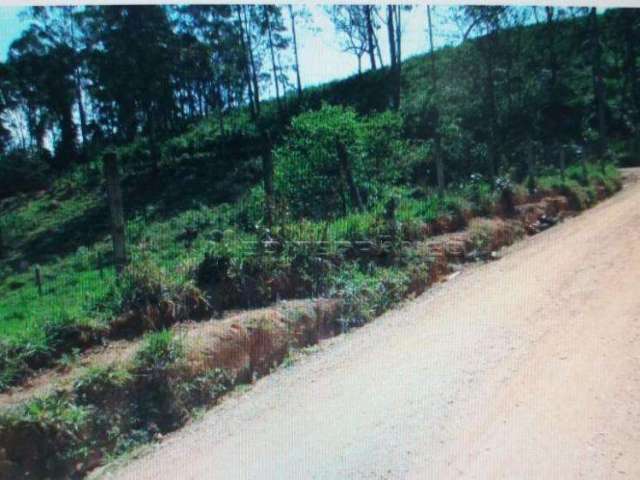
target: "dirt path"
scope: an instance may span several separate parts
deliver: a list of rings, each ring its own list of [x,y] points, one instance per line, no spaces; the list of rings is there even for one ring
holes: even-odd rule
[[[502,260],[466,270],[453,280],[359,330],[323,343],[320,351],[265,378],[244,394],[233,395],[195,424],[168,437],[150,453],[110,475],[118,479],[239,479],[556,478],[640,478],[640,183],[628,185],[621,193],[579,216],[514,246]]]

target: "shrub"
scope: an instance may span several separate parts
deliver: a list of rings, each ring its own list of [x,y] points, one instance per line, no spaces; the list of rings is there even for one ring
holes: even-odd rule
[[[129,371],[109,365],[110,366],[99,366],[89,367],[84,374],[79,377],[74,383],[74,390],[78,403],[85,405],[93,404],[99,406],[109,403],[113,397],[123,390],[127,390],[127,386],[132,382],[133,376]]]
[[[368,179],[381,184],[395,184],[406,177],[412,162],[408,155],[409,151],[407,143],[402,139],[403,120],[399,114],[389,111],[378,114],[373,114],[361,120],[362,126],[359,130],[359,141],[369,172]]]
[[[343,145],[349,158],[351,171],[356,187],[363,192],[365,175],[362,151],[358,142],[359,131],[362,125],[353,109],[324,105],[319,111],[304,113],[294,118],[289,132],[283,145],[275,149],[274,154],[275,165],[274,186],[278,196],[284,199],[294,216],[320,218],[330,214],[338,214],[356,207],[354,199],[350,198],[337,153],[338,143]]]
[[[149,333],[145,335],[142,344],[135,357],[135,362],[140,370],[161,370],[180,359],[184,357],[184,345],[181,339],[177,338],[171,330],[161,330],[163,331]]]
[[[396,268],[379,268],[369,265],[363,268],[351,263],[343,266],[331,279],[330,295],[343,299],[344,304],[342,317],[340,322],[345,330],[352,327],[362,325],[400,301],[408,290],[411,280],[409,274]]]
[[[114,285],[108,295],[107,309],[120,316],[113,320],[111,324],[112,331],[122,333],[140,332],[144,330],[161,328],[186,318],[201,317],[207,313],[209,309],[203,294],[195,285],[182,274],[168,272],[158,267],[156,263],[148,257],[144,257],[128,266],[120,282]]]
[[[475,212],[480,215],[485,215],[490,213],[495,202],[495,194],[491,185],[482,175],[475,173],[469,176],[469,180],[462,189],[462,193],[471,204]]]

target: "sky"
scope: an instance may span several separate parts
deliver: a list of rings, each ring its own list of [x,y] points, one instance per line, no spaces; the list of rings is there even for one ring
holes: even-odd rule
[[[17,38],[25,27],[26,23],[19,20],[18,15],[20,11],[24,9],[24,7],[0,7],[0,61],[5,61],[9,47],[12,41]]]
[[[303,86],[310,86],[349,76],[357,72],[357,60],[355,56],[341,51],[340,43],[329,17],[321,5],[307,5],[311,15],[311,21],[297,20],[296,32],[298,36],[300,69]],[[403,36],[402,51],[403,58],[425,52],[427,48],[426,21],[426,6],[414,6],[412,11],[402,13]],[[10,44],[16,39],[27,25],[26,21],[20,20],[19,13],[25,7],[0,7],[0,61],[5,61]],[[389,57],[386,28],[382,27],[378,32],[380,45],[385,64],[389,63]],[[437,11],[444,13],[445,7],[436,7],[434,29],[437,33],[440,16]],[[444,37],[437,34],[434,40],[436,47],[445,43]],[[363,57],[363,69],[369,68],[368,60]],[[289,27],[289,17],[285,12],[285,19]],[[290,78],[293,84],[293,71]]]

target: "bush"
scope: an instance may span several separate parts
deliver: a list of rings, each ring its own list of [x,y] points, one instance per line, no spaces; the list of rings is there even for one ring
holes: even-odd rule
[[[357,200],[352,197],[345,169],[338,154],[338,143],[345,149],[353,182],[363,201],[373,198],[381,185],[399,181],[410,168],[405,160],[406,144],[401,137],[402,121],[398,114],[387,112],[365,118],[359,117],[352,109],[325,105],[319,111],[305,113],[293,118],[290,130],[283,144],[274,150],[275,166],[274,184],[277,196],[281,199],[294,217],[322,218],[345,214],[357,208]]]
[[[171,330],[161,330],[163,331],[149,333],[145,335],[142,345],[136,354],[135,358],[135,362],[140,370],[161,370],[178,360],[183,358],[185,353],[183,342],[178,338],[174,334]]]
[[[108,295],[108,304],[107,309],[119,316],[111,322],[112,333],[138,333],[145,330],[163,328],[187,318],[199,318],[208,313],[208,306],[203,294],[193,283],[180,274],[168,272],[160,268],[147,256],[129,265],[119,283],[114,285]]]
[[[353,263],[344,265],[331,279],[330,295],[343,299],[344,304],[342,317],[340,321],[344,329],[362,325],[391,307],[403,299],[411,283],[410,275],[406,272],[396,268],[378,268],[371,265],[362,268]]]
[[[357,188],[363,191],[365,174],[362,152],[358,144],[359,131],[361,124],[355,112],[349,109],[324,105],[319,111],[301,114],[293,119],[291,127],[283,145],[275,149],[274,154],[275,165],[274,186],[278,196],[286,201],[294,217],[309,217],[320,218],[330,214],[339,214],[357,207],[353,199],[349,197],[348,188],[344,180],[337,152],[337,144],[342,143],[349,158],[353,179]]]

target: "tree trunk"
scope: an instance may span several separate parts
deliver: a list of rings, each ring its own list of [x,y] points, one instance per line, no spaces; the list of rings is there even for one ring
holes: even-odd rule
[[[397,62],[400,66],[402,61],[401,44],[401,8],[400,4],[395,6],[396,16],[396,40],[397,44],[396,48],[397,56]]]
[[[435,91],[437,83],[436,60],[434,53],[433,32],[432,22],[431,15],[431,9],[430,5],[427,5],[427,18],[428,22],[429,42],[430,55],[431,69],[431,80]]]
[[[80,123],[80,129],[83,147],[87,142],[87,125],[86,114],[83,103],[82,94],[79,77],[76,71],[75,74],[75,88],[76,100],[78,107]]]
[[[241,15],[241,7],[236,5],[236,10],[240,32],[241,47],[245,64],[244,73],[245,81],[247,88],[249,99],[251,117],[255,120],[257,115],[251,77],[251,62],[249,55],[245,38],[245,30]]]
[[[116,154],[112,152],[108,152],[103,156],[104,172],[107,188],[107,193],[111,217],[111,224],[114,258],[114,262],[117,274],[121,276],[127,261],[126,255],[125,238],[125,230],[122,195]]]
[[[547,36],[548,62],[549,68],[551,72],[550,91],[553,92],[555,88],[557,80],[558,66],[555,45],[556,40],[555,35],[556,31],[554,17],[554,7],[545,7],[547,18]]]
[[[628,93],[633,105],[634,111],[633,120],[634,118],[634,127],[638,129],[640,121],[640,92],[638,88],[637,74],[636,49],[633,27],[638,15],[635,11],[624,12],[624,20],[625,54],[624,67]]]
[[[292,37],[294,50],[295,69],[296,75],[298,96],[302,96],[302,91],[300,73],[299,61],[298,54],[297,39],[295,25],[295,15],[293,11],[293,7],[290,5],[288,6],[291,20]]]
[[[365,17],[367,33],[368,50],[372,71],[377,69],[375,57],[375,49],[373,35],[373,28],[371,16],[371,8],[369,5],[365,5],[364,8]]]
[[[565,180],[566,160],[566,150],[564,145],[561,145],[560,148],[559,156],[561,176],[561,180],[564,185]]]
[[[379,66],[384,69],[384,64],[382,55],[378,40],[377,34],[374,32],[373,36],[375,47],[376,52],[378,56]]]
[[[596,101],[598,124],[598,129],[599,135],[597,149],[600,156],[605,154],[607,147],[607,141],[605,101],[605,97],[604,84],[602,76],[601,63],[601,51],[598,24],[596,9],[594,6],[590,12],[592,27],[591,35],[592,47],[592,72],[594,93]]]
[[[482,50],[486,69],[484,81],[485,98],[486,106],[489,119],[489,142],[488,146],[489,154],[489,174],[492,182],[495,180],[499,154],[497,142],[497,133],[498,128],[497,121],[497,110],[495,94],[493,56],[496,48],[495,41],[496,32],[492,32],[486,37],[478,39]]]
[[[216,92],[218,107],[217,109],[218,113],[218,120],[220,133],[224,138],[225,132],[224,124],[223,105],[223,98],[220,84],[216,84]]]
[[[251,67],[254,96],[257,117],[261,116],[260,115],[260,97],[258,79],[257,71],[254,57],[251,36],[247,14],[246,7],[247,6],[243,5],[242,10],[244,14],[245,30],[247,34],[247,44],[249,55],[249,59]]]
[[[348,153],[343,143],[339,139],[336,143],[337,154],[340,164],[341,169],[346,180],[349,190],[352,202],[358,211],[364,211],[364,205],[361,197],[354,180],[353,175],[348,156]]]
[[[280,97],[280,93],[278,77],[277,72],[277,65],[275,57],[275,52],[272,37],[272,32],[269,12],[265,9],[265,18],[267,26],[268,38],[268,42],[272,64],[273,76],[275,86],[276,94],[276,101],[279,111],[281,110]]]
[[[438,192],[440,196],[444,195],[445,186],[444,167],[441,148],[439,134],[436,139],[435,157],[436,159],[436,170],[437,178]]]
[[[445,184],[444,164],[441,143],[441,138],[439,130],[439,112],[436,106],[435,113],[435,134],[436,168],[438,191],[441,196],[444,194]],[[431,15],[431,9],[430,5],[427,5],[427,18],[429,37],[430,63],[431,65],[431,81],[434,93],[437,91],[437,80],[436,61],[434,53],[433,30]]]
[[[396,49],[397,45],[396,40],[396,35],[394,23],[394,12],[397,7],[388,4],[387,9],[387,23],[391,63],[391,75],[393,84],[392,95],[392,108],[396,111],[399,107],[400,87],[399,66],[399,61]]]
[[[395,34],[394,19],[393,21],[394,13],[394,6],[388,4],[387,9],[387,26],[389,42],[390,55],[390,59],[391,67],[395,67],[396,61],[396,49]]]

